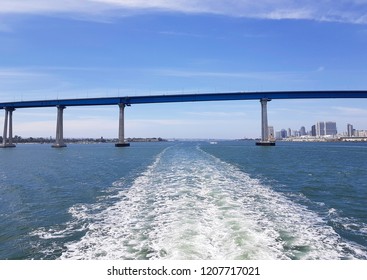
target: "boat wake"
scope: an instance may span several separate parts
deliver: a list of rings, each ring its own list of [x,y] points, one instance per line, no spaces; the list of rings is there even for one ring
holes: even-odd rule
[[[107,198],[113,200],[113,204],[100,203],[75,205],[69,210],[73,217],[72,221],[62,231],[41,229],[35,233],[41,238],[58,238],[79,230],[84,233],[81,237],[63,244],[61,259],[231,259],[356,259],[367,259],[367,252],[363,247],[342,239],[325,220],[314,212],[282,195],[230,164],[226,163],[194,146],[176,145],[167,148],[158,155],[154,163],[144,172],[136,178],[131,186],[126,187],[123,178],[114,183],[114,188],[122,187],[118,193]]]

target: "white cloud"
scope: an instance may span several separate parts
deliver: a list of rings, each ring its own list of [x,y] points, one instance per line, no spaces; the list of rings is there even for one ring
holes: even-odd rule
[[[260,0],[256,1],[250,0],[174,0],[152,0],[148,1],[144,0],[56,0],[52,1],[46,0],[1,0],[0,13],[33,13],[37,14],[44,13],[72,13],[82,15],[103,15],[107,14],[116,16],[120,16],[138,12],[147,12],[156,10],[187,13],[200,13],[217,14],[238,17],[269,19],[301,19],[323,21],[333,21],[367,24],[367,1],[363,0],[341,0],[337,1],[323,0],[316,1],[302,0]]]
[[[1,13],[37,13],[57,11],[61,12],[64,11],[69,11],[76,8],[76,5],[71,5],[70,1],[61,0],[57,1],[37,0],[31,0],[27,1],[19,0],[3,0],[0,6]]]

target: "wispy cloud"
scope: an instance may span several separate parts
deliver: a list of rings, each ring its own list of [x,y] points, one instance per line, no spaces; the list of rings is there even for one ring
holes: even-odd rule
[[[0,68],[0,89],[8,88],[6,87],[9,86],[24,84],[28,84],[28,85],[44,81],[47,76],[48,78],[48,74],[32,71],[25,69]],[[0,95],[1,97],[1,92]]]
[[[20,77],[37,77],[43,74],[41,74],[20,69],[4,68],[0,68],[0,79],[7,79],[13,77],[19,78]]]
[[[0,33],[9,33],[13,31],[14,30],[10,27],[11,26],[4,23],[1,23],[0,21]]]
[[[331,108],[335,109],[340,114],[349,116],[354,117],[352,116],[361,117],[367,117],[367,111],[366,109],[351,107],[346,107],[336,106]]]
[[[230,117],[228,118],[235,117],[244,117],[248,115],[244,112],[227,112],[221,111],[223,112],[217,111],[203,111],[201,112],[186,112],[187,115],[203,117],[207,117],[211,118],[216,117],[225,118]]]
[[[162,31],[160,32],[159,33],[159,34],[171,36],[175,36],[190,37],[200,38],[204,38],[207,36],[198,34],[182,32],[168,31]]]
[[[164,11],[186,13],[201,13],[225,15],[228,16],[277,20],[282,19],[301,19],[323,21],[331,21],[367,24],[367,1],[363,0],[345,0],[339,1],[321,0],[317,1],[301,0],[260,0],[256,1],[250,0],[174,0],[152,0],[148,1],[144,0],[86,0],[82,1],[64,0],[57,0],[53,1],[45,0],[1,0],[0,13],[33,13],[38,14],[43,13],[47,13],[96,15],[102,15],[109,14],[115,16],[122,16],[138,12]]]
[[[190,70],[172,69],[152,69],[150,70],[146,70],[151,72],[156,75],[186,78],[200,77],[213,78],[235,78],[246,79],[269,80],[275,80],[284,79],[299,78],[304,76],[308,72],[285,72],[279,71],[269,72],[263,71],[265,72],[237,72],[203,71]]]

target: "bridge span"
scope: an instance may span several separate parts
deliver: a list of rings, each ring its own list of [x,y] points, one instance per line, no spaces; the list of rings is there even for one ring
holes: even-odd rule
[[[262,135],[261,141],[256,144],[261,145],[276,145],[269,139],[268,130],[267,103],[273,99],[298,99],[351,98],[367,98],[367,90],[353,90],[333,91],[279,91],[257,92],[238,92],[216,93],[188,94],[166,95],[127,96],[121,97],[86,98],[76,99],[64,99],[21,101],[0,103],[0,109],[4,109],[5,113],[3,138],[3,142],[0,146],[4,148],[11,147],[15,147],[13,140],[13,112],[17,109],[28,108],[57,107],[56,142],[51,146],[57,148],[66,147],[63,138],[63,112],[66,107],[73,106],[88,106],[119,105],[119,142],[114,146],[119,147],[129,146],[129,143],[125,142],[124,135],[124,113],[125,107],[135,104],[163,103],[176,102],[192,102],[215,101],[255,100],[260,100],[261,103]]]

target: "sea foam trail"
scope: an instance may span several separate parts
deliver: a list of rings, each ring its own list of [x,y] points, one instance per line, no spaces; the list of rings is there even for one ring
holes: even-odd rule
[[[70,209],[76,223],[86,230],[86,234],[78,240],[67,243],[60,259],[321,259],[366,258],[367,254],[364,249],[344,241],[324,220],[315,213],[267,187],[232,165],[224,162],[204,152],[197,147],[189,147],[185,145],[176,145],[168,148],[158,155],[155,161],[146,171],[136,178],[131,186],[122,188],[118,195],[113,197],[116,201],[113,205],[105,206],[101,204],[77,205]],[[115,186],[123,185],[123,179],[114,183]]]

